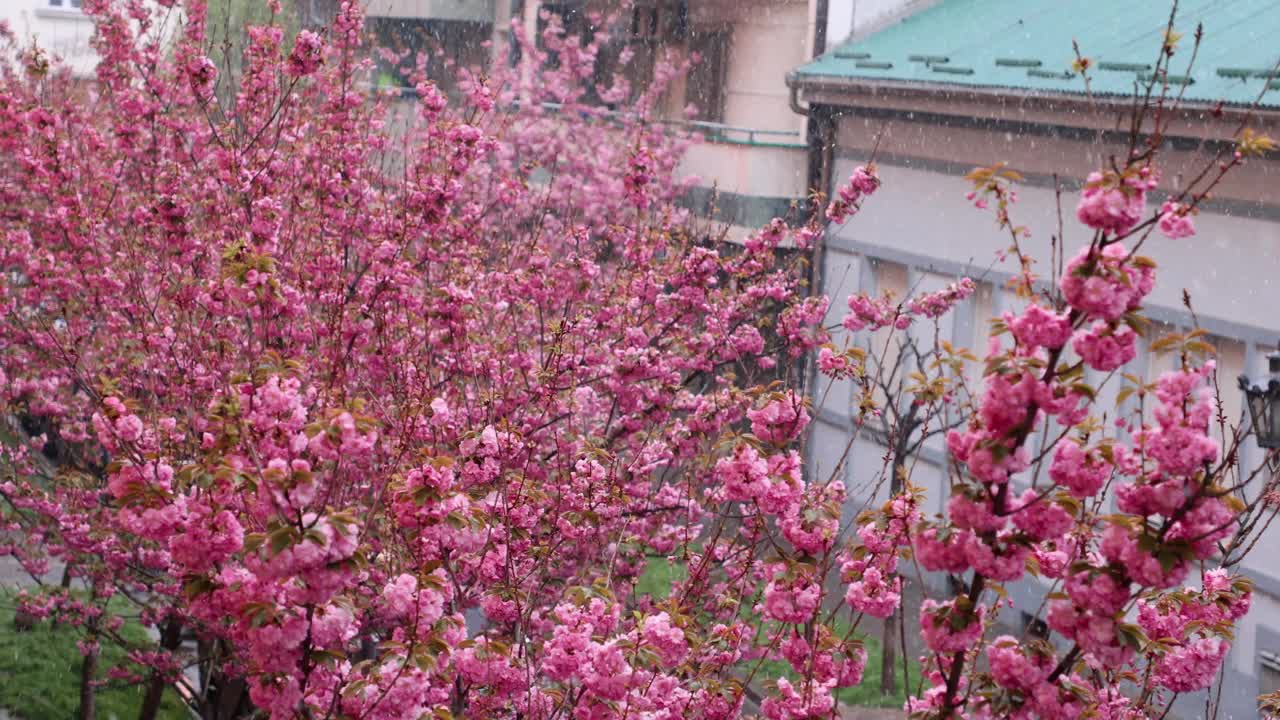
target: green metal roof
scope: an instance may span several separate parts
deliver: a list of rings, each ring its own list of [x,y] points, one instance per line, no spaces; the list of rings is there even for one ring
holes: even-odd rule
[[[1083,94],[1084,82],[1071,72],[1073,39],[1079,42],[1081,53],[1095,64],[1089,71],[1091,91],[1097,95],[1133,95],[1135,83],[1156,62],[1171,4],[1160,0],[944,0],[858,41],[844,43],[796,70],[800,79],[837,78],[893,81]],[[1183,98],[1194,101],[1249,105],[1262,93],[1262,105],[1280,108],[1280,78],[1264,93],[1270,72],[1280,58],[1280,0],[1184,0],[1180,4],[1174,30],[1183,34],[1169,69],[1171,86],[1181,81],[1190,59],[1196,23],[1203,23],[1205,34]]]

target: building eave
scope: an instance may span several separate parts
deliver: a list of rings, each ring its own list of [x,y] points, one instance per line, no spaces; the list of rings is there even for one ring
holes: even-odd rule
[[[1127,117],[1133,110],[1133,97],[1038,91],[1018,88],[893,80],[845,76],[789,73],[785,81],[806,104],[850,108],[875,107],[910,112],[944,112],[949,108],[957,114],[989,117],[994,120],[1011,120],[1106,130],[1116,129],[1118,117]],[[1172,119],[1179,135],[1218,139],[1233,137],[1243,124],[1268,133],[1280,130],[1280,108],[1205,103],[1183,100]]]

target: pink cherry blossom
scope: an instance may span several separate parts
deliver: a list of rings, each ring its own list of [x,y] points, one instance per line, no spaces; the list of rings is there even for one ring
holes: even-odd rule
[[[1179,239],[1195,235],[1195,229],[1192,217],[1195,209],[1171,200],[1166,200],[1161,206],[1159,215],[1158,226],[1162,234],[1171,239]]]

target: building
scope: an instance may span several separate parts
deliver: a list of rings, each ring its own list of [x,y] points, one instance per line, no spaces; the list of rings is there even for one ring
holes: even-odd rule
[[[48,53],[62,57],[76,77],[88,77],[92,75],[96,62],[96,56],[89,44],[93,29],[92,21],[81,11],[82,0],[6,0],[0,3],[0,22],[6,23],[20,43],[35,39]]]
[[[665,120],[688,122],[707,139],[691,149],[681,170],[702,180],[685,202],[697,212],[731,224],[738,236],[803,202],[807,194],[806,117],[791,110],[786,71],[820,54],[828,36],[837,39],[882,22],[914,3],[903,0],[777,0],[638,0],[611,28],[612,40],[604,62],[626,45],[634,52],[634,60],[622,70],[636,85],[644,84],[656,58],[669,49],[701,56],[689,77],[670,89]],[[543,10],[563,16],[569,29],[583,30],[590,12],[617,13],[623,4],[610,0],[365,0],[366,27],[374,44],[390,48],[429,51],[429,72],[447,85],[457,67],[483,67],[509,40],[511,21],[523,23],[527,32],[536,38]],[[0,3],[0,14],[21,41],[34,38],[45,48],[69,61],[76,75],[91,78],[96,60],[89,42],[94,25],[80,10],[81,0],[6,0]],[[210,10],[216,28],[265,21],[264,3],[212,0]],[[336,8],[337,0],[286,0],[284,22],[289,27],[323,24]],[[404,85],[394,68],[386,64],[374,79],[381,85]],[[691,118],[684,111],[689,104],[697,109]]]
[[[1154,62],[1169,15],[1169,3],[1055,2],[1051,0],[941,0],[874,32],[858,34],[796,70],[788,81],[820,133],[810,172],[828,189],[874,153],[886,188],[829,239],[822,264],[823,289],[833,296],[831,322],[840,322],[849,292],[933,291],[962,275],[979,280],[979,292],[943,323],[944,339],[979,351],[986,346],[986,320],[1018,302],[1001,285],[1010,276],[994,255],[1008,242],[997,234],[991,212],[977,212],[965,198],[964,172],[1001,161],[1026,175],[1013,211],[1016,222],[1033,228],[1032,251],[1044,258],[1058,223],[1057,183],[1062,182],[1068,257],[1089,238],[1072,220],[1080,180],[1125,148],[1117,144],[1128,136],[1123,121],[1135,87]],[[1159,323],[1152,335],[1197,325],[1209,331],[1218,355],[1226,415],[1240,421],[1243,402],[1233,379],[1242,372],[1259,374],[1280,333],[1280,196],[1275,191],[1280,165],[1273,154],[1230,174],[1198,216],[1196,237],[1178,242],[1154,235],[1144,251],[1160,261],[1158,289],[1146,300],[1147,314]],[[1197,22],[1206,32],[1185,91],[1185,107],[1173,120],[1162,161],[1164,189],[1178,188],[1230,141],[1243,123],[1276,137],[1280,132],[1280,96],[1266,79],[1280,58],[1271,39],[1280,28],[1280,13],[1259,0],[1228,3],[1182,2],[1176,29],[1185,33],[1172,67],[1186,67]],[[1241,624],[1226,667],[1223,717],[1256,717],[1255,695],[1277,689],[1280,646],[1280,554],[1262,550],[1251,555],[1243,571],[1258,584],[1253,611]],[[849,386],[831,393],[812,438],[814,472],[830,471],[851,432]],[[940,439],[927,445],[911,480],[930,489],[931,512],[943,510],[947,455]],[[851,489],[867,488],[859,468],[880,468],[883,446],[861,439],[844,474]],[[1046,595],[1046,587],[1029,579],[1010,591],[1028,620]],[[1073,39],[1095,64],[1089,94],[1072,70]],[[1143,348],[1134,365],[1158,375],[1174,361]],[[1245,467],[1257,467],[1262,453],[1250,443],[1242,452]],[[1193,718],[1204,697],[1182,701],[1177,712]],[[1183,287],[1192,295],[1197,321],[1182,306]],[[1275,547],[1280,535],[1273,527],[1259,548]],[[1118,387],[1113,382],[1099,403],[1110,407]],[[1248,106],[1260,97],[1258,110],[1246,118]]]
[[[481,41],[492,38],[494,49],[507,45],[510,22],[523,23],[527,35],[537,38],[544,11],[561,16],[568,32],[592,31],[592,16],[614,16],[609,43],[600,55],[602,79],[625,45],[634,54],[631,62],[619,68],[637,88],[650,79],[655,61],[669,50],[701,57],[692,72],[669,90],[663,120],[687,123],[707,139],[690,150],[683,171],[703,179],[686,201],[696,211],[732,224],[739,233],[782,215],[806,197],[806,118],[791,111],[785,77],[787,70],[814,57],[824,41],[826,0],[640,0],[622,11],[623,4],[604,0],[370,0],[369,28],[392,45],[422,37],[441,51],[440,77],[448,77],[443,65],[474,66],[486,61]],[[684,110],[693,105],[692,117]]]
[[[392,47],[432,48],[437,54],[430,68],[443,84],[449,78],[448,66],[482,66],[498,49],[508,45],[510,23],[522,23],[528,36],[538,37],[543,11],[561,16],[569,33],[592,30],[592,15],[614,15],[610,41],[600,55],[602,79],[624,46],[633,52],[633,61],[619,69],[639,88],[651,77],[654,61],[667,51],[700,56],[689,76],[672,86],[666,99],[664,120],[680,123],[701,132],[706,141],[691,148],[681,170],[702,179],[685,201],[696,212],[729,223],[738,236],[804,203],[809,187],[806,134],[808,117],[793,111],[785,79],[787,70],[820,54],[828,36],[835,38],[884,22],[914,3],[903,0],[873,0],[856,4],[851,0],[640,0],[628,6],[609,0],[369,0],[368,26],[378,41]],[[382,82],[395,83],[397,78],[388,76]]]
[[[482,67],[510,43],[511,22],[522,24],[527,35],[536,38],[544,24],[543,11],[561,16],[569,33],[590,30],[590,16],[616,14],[609,45],[601,55],[601,76],[613,70],[612,61],[625,45],[635,54],[632,61],[620,70],[639,88],[651,77],[654,61],[667,50],[700,56],[689,75],[670,89],[664,120],[687,123],[706,140],[690,149],[682,170],[702,180],[685,201],[692,209],[730,224],[738,236],[804,203],[812,183],[807,176],[807,116],[794,110],[786,83],[787,70],[820,54],[830,40],[876,29],[931,1],[921,0],[638,0],[626,4],[613,0],[366,0],[367,25],[374,43],[396,49],[424,49],[433,54],[428,68],[440,83],[448,85],[454,67]],[[307,17],[324,16],[313,8],[335,0],[294,0],[295,4],[312,8]],[[389,71],[379,82],[396,85],[403,79]]]

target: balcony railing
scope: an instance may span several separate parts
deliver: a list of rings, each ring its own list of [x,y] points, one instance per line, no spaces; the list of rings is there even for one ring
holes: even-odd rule
[[[790,149],[805,149],[802,134],[795,130],[781,130],[754,128],[707,121],[662,119],[654,122],[675,129],[701,133],[708,142],[741,145],[752,147],[766,147]],[[416,97],[416,91],[413,87],[366,84],[365,89],[383,91],[396,91],[403,97],[409,98]],[[601,109],[593,111],[591,116],[611,121],[621,117],[622,113],[612,110]],[[560,103],[543,102],[541,108],[558,113],[564,110]],[[451,102],[462,99],[456,93],[449,93]],[[512,103],[511,110],[518,109],[519,103]]]
[[[800,149],[805,148],[800,131],[775,130],[741,127],[706,121],[666,121],[675,124],[702,132],[709,141],[763,147],[776,147]]]
[[[721,123],[707,121],[662,119],[654,122],[673,128],[701,132],[708,141],[762,147],[779,147],[801,149],[805,147],[799,131],[762,129],[729,125]],[[558,112],[563,109],[559,103],[541,103],[544,109]],[[607,119],[614,119],[622,115],[616,111],[606,110],[598,115]]]

